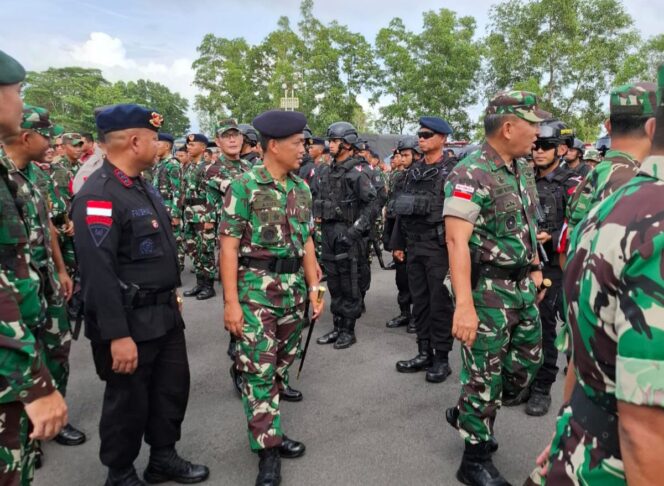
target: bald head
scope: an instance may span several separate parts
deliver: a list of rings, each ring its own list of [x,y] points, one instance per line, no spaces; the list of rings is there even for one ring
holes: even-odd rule
[[[153,166],[156,161],[158,144],[157,139],[157,133],[149,129],[141,128],[133,128],[129,129],[113,131],[105,135],[105,147],[109,160],[115,165],[119,167],[129,175],[135,174],[137,175],[142,171]]]

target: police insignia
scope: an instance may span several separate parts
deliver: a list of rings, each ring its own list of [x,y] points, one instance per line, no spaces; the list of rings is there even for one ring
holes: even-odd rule
[[[151,118],[148,122],[153,126],[157,128],[161,127],[163,123],[163,116],[158,113],[154,112],[151,113]]]
[[[133,181],[121,170],[117,168],[114,170],[114,174],[119,181],[120,181],[122,185],[126,187],[130,187],[133,185]]]
[[[89,231],[96,246],[99,247],[110,231],[112,224],[112,201],[88,201],[86,208],[86,221]]]

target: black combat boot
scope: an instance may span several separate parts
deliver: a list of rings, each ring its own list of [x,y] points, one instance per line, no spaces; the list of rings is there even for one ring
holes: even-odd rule
[[[234,362],[230,368],[230,374],[232,381],[234,389],[239,398],[243,397],[242,396],[243,380],[242,373],[238,372],[236,368],[236,364]]]
[[[289,386],[284,387],[280,392],[280,399],[284,401],[291,402],[298,402],[303,400],[303,393]]]
[[[166,446],[168,447],[151,448],[149,463],[144,473],[144,477],[145,481],[152,484],[170,481],[176,482],[182,484],[191,484],[205,481],[209,475],[209,470],[206,466],[194,464],[180,457],[173,446]]]
[[[396,364],[397,371],[403,373],[413,373],[427,369],[432,365],[432,359],[429,347],[429,340],[422,340],[418,341],[418,353],[413,359],[398,361]]]
[[[439,383],[444,382],[451,373],[451,369],[448,362],[448,356],[447,352],[434,349],[433,351],[432,364],[426,371],[426,382]]]
[[[255,484],[257,486],[278,486],[281,481],[281,470],[280,453],[278,447],[266,449],[259,451],[259,472]]]
[[[55,437],[54,440],[61,445],[72,446],[83,444],[86,440],[86,435],[81,431],[77,429],[68,423],[63,428]]]
[[[190,297],[197,296],[203,289],[203,278],[198,276],[196,276],[196,285],[191,289],[182,293],[186,297]]]
[[[306,448],[303,443],[289,438],[284,434],[282,441],[282,443],[279,447],[279,451],[280,457],[289,459],[301,457],[305,452]]]
[[[445,417],[448,424],[458,431],[459,428],[458,420],[459,418],[459,410],[457,406],[446,409]],[[498,450],[499,445],[495,437],[491,437],[488,442],[489,446],[489,451],[492,453]]]
[[[203,287],[196,297],[197,300],[206,300],[211,298],[216,295],[214,288],[214,280],[209,278],[203,280]]]
[[[321,345],[330,344],[335,343],[339,336],[342,319],[341,317],[334,315],[333,318],[333,326],[334,324],[333,330],[325,334],[317,339],[316,342]]]
[[[510,407],[517,406],[524,403],[529,399],[530,391],[527,387],[516,394],[510,393],[503,390],[502,399],[502,405],[506,407]]]
[[[407,326],[406,332],[410,334],[415,334],[417,331],[415,320],[413,316],[411,315],[408,323]]]
[[[478,444],[472,444],[466,443],[464,452],[461,464],[457,472],[457,479],[464,484],[474,486],[510,486],[510,483],[505,480],[494,465],[491,459],[491,445],[487,442],[483,442]]]
[[[548,413],[552,401],[550,393],[550,389],[546,389],[545,387],[533,386],[530,391],[530,395],[525,410],[526,414],[533,416],[542,416]]]
[[[354,331],[355,325],[355,319],[344,319],[339,334],[338,338],[333,346],[336,350],[349,348],[351,346],[356,343],[356,339]]]
[[[134,467],[132,466],[123,469],[117,468],[109,468],[109,470],[105,486],[145,486],[146,483],[139,479],[139,478]]]
[[[412,317],[409,308],[407,307],[401,309],[401,313],[387,322],[386,325],[387,328],[396,328],[408,325]]]

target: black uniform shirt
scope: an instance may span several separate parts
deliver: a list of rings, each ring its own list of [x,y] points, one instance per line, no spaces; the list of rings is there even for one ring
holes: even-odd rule
[[[92,174],[75,198],[72,207],[72,217],[75,227],[75,247],[81,275],[82,293],[85,305],[86,336],[93,341],[105,341],[130,336],[137,342],[155,339],[165,334],[175,326],[183,325],[182,319],[174,301],[164,304],[149,305],[137,308],[125,307],[127,292],[122,289],[136,284],[143,293],[162,293],[176,288],[180,283],[176,244],[171,227],[170,219],[162,200],[155,188],[140,177],[132,178],[105,160],[101,168]]]

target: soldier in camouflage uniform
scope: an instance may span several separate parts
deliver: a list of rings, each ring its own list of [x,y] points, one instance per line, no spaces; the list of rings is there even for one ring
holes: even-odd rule
[[[159,142],[157,155],[159,159],[153,170],[153,185],[157,189],[163,200],[168,213],[171,218],[172,229],[178,246],[178,258],[180,271],[184,270],[185,253],[184,252],[184,238],[182,226],[181,186],[182,182],[182,168],[179,161],[172,154],[174,139],[172,135],[165,133],[159,133],[158,138]]]
[[[537,291],[543,280],[536,244],[536,210],[537,192],[532,171],[522,159],[530,153],[538,133],[538,123],[551,117],[537,107],[537,97],[528,91],[499,92],[489,103],[484,120],[486,140],[481,149],[470,154],[453,169],[446,182],[444,212],[451,281],[456,301],[452,334],[462,342],[461,394],[457,406],[447,410],[446,417],[449,423],[458,429],[465,442],[465,449],[457,477],[463,484],[500,486],[508,484],[492,463],[491,456],[497,447],[493,428],[497,411],[501,404],[519,399],[527,389],[541,363],[542,357],[540,319],[536,303],[544,296]]]
[[[595,168],[602,160],[601,154],[597,149],[593,148],[589,148],[584,151],[583,159],[586,164],[590,166],[591,170]]]
[[[32,261],[27,231],[22,210],[24,203],[18,197],[16,184],[10,180],[7,168],[11,163],[0,149],[0,198],[2,209],[0,217],[0,364],[0,476],[2,483],[12,486],[26,486],[31,483],[34,461],[30,440],[51,439],[67,421],[67,409],[61,394],[56,390],[33,333],[44,320],[46,309],[40,290],[40,277]],[[23,66],[0,50],[0,143],[10,142],[19,136],[22,108],[20,97],[20,84],[26,75]]]
[[[299,457],[305,452],[304,444],[287,438],[283,433],[279,409],[280,395],[288,369],[295,359],[305,317],[304,310],[308,291],[314,318],[322,313],[323,303],[318,297],[315,253],[312,239],[311,194],[306,184],[294,174],[304,153],[303,129],[307,121],[303,114],[295,112],[270,111],[258,116],[252,123],[261,134],[265,157],[265,162],[231,183],[225,195],[220,227],[222,251],[221,271],[224,290],[224,319],[226,328],[239,338],[237,364],[244,377],[243,402],[248,422],[248,432],[251,449],[260,455],[259,473],[256,484],[263,486],[279,485],[280,479],[280,457]]]
[[[202,218],[205,212],[206,203],[205,194],[201,194],[203,171],[205,167],[203,156],[208,143],[207,136],[200,134],[190,134],[187,138],[187,151],[189,155],[190,161],[183,169],[182,181],[184,229],[186,251],[192,260],[196,277],[196,286],[182,294],[186,297],[195,297],[205,288],[198,236],[203,233],[203,225]]]
[[[664,106],[659,106],[655,130],[651,120],[644,129],[649,136],[655,131],[652,155],[644,161],[637,175],[594,207],[572,234],[564,280],[564,291],[568,322],[572,331],[574,369],[568,372],[569,390],[559,413],[552,443],[537,460],[541,468],[533,472],[527,484],[571,485],[576,484],[598,485],[661,484],[661,459],[664,448],[664,383],[661,370],[664,366],[664,300],[664,210]],[[664,65],[660,69],[660,88],[664,88]]]
[[[80,159],[82,155],[82,149],[84,141],[80,134],[76,133],[64,133],[62,139],[63,147],[65,154],[57,159],[56,163],[59,164],[72,174],[71,179],[66,181],[64,179],[55,181],[60,185],[64,187],[70,188],[71,181],[80,167]]]

